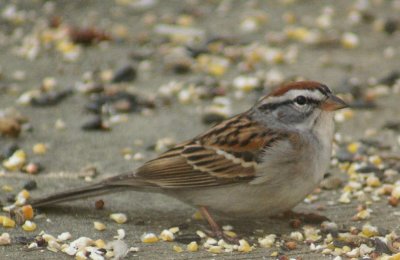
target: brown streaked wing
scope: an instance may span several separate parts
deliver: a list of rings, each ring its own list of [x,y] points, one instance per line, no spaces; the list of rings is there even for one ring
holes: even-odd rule
[[[239,181],[249,181],[255,177],[256,169],[257,165],[264,150],[274,142],[282,138],[282,134],[276,133],[263,127],[250,119],[246,114],[242,114],[221,123],[191,141],[186,142],[166,152],[159,157],[146,163],[136,171],[136,176],[153,184],[166,188],[180,188],[214,186],[238,182]]]

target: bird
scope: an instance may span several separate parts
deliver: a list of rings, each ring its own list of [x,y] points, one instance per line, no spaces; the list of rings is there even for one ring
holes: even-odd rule
[[[97,183],[49,195],[30,201],[31,205],[36,208],[123,190],[130,190],[161,193],[175,198],[185,203],[198,208],[203,216],[208,222],[215,237],[224,235],[214,216],[223,215],[235,218],[262,218],[279,214],[290,210],[299,203],[318,186],[329,166],[334,132],[334,112],[348,106],[345,102],[337,96],[324,84],[313,81],[295,81],[283,84],[258,100],[250,109],[215,125],[208,130],[187,141],[182,142],[154,159],[148,161],[135,170],[102,180]]]

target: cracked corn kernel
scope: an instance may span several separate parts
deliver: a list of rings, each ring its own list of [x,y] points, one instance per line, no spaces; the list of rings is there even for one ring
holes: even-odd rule
[[[144,233],[141,237],[141,241],[145,243],[153,243],[158,242],[159,239],[158,238],[154,233]]]
[[[246,240],[242,239],[239,241],[239,245],[238,250],[240,252],[248,253],[246,252],[251,252],[252,250],[252,248]]]
[[[276,236],[275,234],[272,234],[268,235],[263,238],[259,238],[258,241],[261,247],[268,248],[272,247],[272,246],[275,242]]]
[[[364,224],[362,228],[362,232],[361,232],[364,236],[368,237],[372,237],[377,235],[379,234],[378,229],[378,228],[369,224]]]
[[[105,240],[99,239],[94,241],[94,245],[99,248],[104,248],[106,247],[106,243],[103,241]]]
[[[3,161],[3,165],[7,170],[14,171],[20,170],[25,164],[26,162],[26,153],[22,150],[18,150],[14,152],[12,156],[7,159],[8,160]]]
[[[99,231],[102,231],[106,229],[106,228],[105,224],[104,224],[100,222],[95,221],[94,223],[93,221],[94,227],[95,229]]]
[[[7,233],[2,233],[0,237],[0,245],[7,245],[11,244],[11,242],[10,235]]]
[[[351,153],[353,154],[357,152],[360,147],[360,144],[356,142],[352,142],[354,143],[350,143],[347,147],[347,150]]]
[[[180,231],[180,228],[178,227],[173,227],[169,228],[169,231],[173,233],[176,233]]]
[[[198,245],[196,241],[193,241],[187,245],[187,251],[191,252],[195,252],[198,251]]]
[[[114,213],[110,215],[110,218],[116,222],[116,223],[121,224],[125,223],[127,221],[127,217],[126,214],[120,213]]]
[[[173,241],[175,238],[173,233],[169,230],[163,230],[160,235],[159,237],[164,241]]]
[[[14,228],[15,226],[15,221],[10,218],[6,217],[7,216],[2,216],[2,223],[3,227],[10,228]]]
[[[359,39],[357,35],[353,33],[347,32],[348,33],[344,33],[341,39],[341,43],[343,47],[347,49],[351,49],[356,48],[359,44]]]
[[[193,219],[196,220],[202,220],[203,218],[203,217],[200,211],[196,211],[192,216]]]
[[[233,238],[238,236],[237,235],[235,232],[228,230],[224,230],[224,232],[223,230],[224,234],[228,236]]]
[[[212,246],[207,250],[211,253],[216,254],[222,253],[222,247],[218,246]]]
[[[33,150],[34,155],[35,154],[40,155],[46,154],[47,150],[47,146],[43,143],[38,143],[34,145],[32,150]]]
[[[365,209],[363,210],[362,210],[356,214],[353,218],[353,220],[362,220],[370,218],[370,211],[366,209]]]
[[[36,230],[36,226],[37,227],[35,223],[30,221],[31,220],[26,220],[22,227],[23,229],[24,230],[30,232]]]
[[[391,194],[391,196],[397,199],[400,199],[400,186],[395,186],[392,191]]]
[[[25,205],[21,208],[23,216],[25,220],[30,220],[32,219],[34,215],[32,206],[30,205]]]
[[[183,251],[182,247],[174,245],[173,248],[174,251],[178,253],[184,252]]]
[[[379,178],[378,178],[375,176],[369,176],[366,181],[366,182],[369,187],[377,187],[381,186],[381,182],[380,182]]]

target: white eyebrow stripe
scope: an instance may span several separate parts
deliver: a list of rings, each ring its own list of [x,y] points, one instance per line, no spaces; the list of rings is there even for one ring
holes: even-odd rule
[[[288,91],[282,96],[271,96],[266,99],[263,103],[265,104],[267,103],[271,104],[276,103],[280,103],[288,100],[292,100],[301,95],[305,96],[305,97],[317,100],[322,100],[326,98],[326,96],[319,91],[317,90],[297,89],[293,89]]]

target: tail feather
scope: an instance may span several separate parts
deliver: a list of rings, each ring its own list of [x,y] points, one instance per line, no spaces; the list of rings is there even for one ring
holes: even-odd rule
[[[99,183],[87,186],[86,186],[57,193],[40,198],[29,201],[29,203],[34,207],[43,207],[74,200],[92,197],[118,191],[119,190],[125,190],[128,186],[113,186],[102,183]]]

